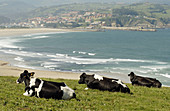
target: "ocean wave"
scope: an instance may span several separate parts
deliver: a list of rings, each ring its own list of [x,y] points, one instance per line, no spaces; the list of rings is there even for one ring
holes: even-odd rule
[[[170,76],[167,72],[166,74],[159,74],[165,77],[170,78]]]
[[[22,62],[24,62],[24,59],[23,58],[18,56],[19,57],[14,58],[14,60]]]
[[[112,57],[113,61],[118,62],[142,62],[140,63],[147,62],[153,62],[148,60],[143,60],[131,59],[113,59]]]
[[[55,68],[59,66],[57,65],[45,65],[42,67],[49,68]]]
[[[46,35],[55,34],[66,33],[70,33],[68,32],[47,32],[43,33],[39,33],[27,34],[21,36],[24,37],[28,37],[40,35]]]
[[[18,46],[14,45],[14,43],[19,42],[21,41],[18,39],[12,39],[8,37],[4,39],[0,39],[0,47],[3,48],[21,48]]]
[[[95,56],[97,54],[95,53],[88,52],[80,51],[73,51],[74,55],[75,53],[80,54],[92,56]]]
[[[42,33],[28,34],[24,35],[17,37],[19,36],[15,37],[1,37],[0,42],[0,48],[21,48],[19,46],[15,45],[14,44],[14,43],[21,42],[25,40],[34,39],[41,39],[51,37],[47,35],[51,34],[55,34],[59,33],[57,34],[64,33],[69,33],[67,32],[50,32],[48,33]]]
[[[170,68],[170,65],[153,65],[155,66],[151,65],[153,66],[140,66],[140,68],[149,69],[155,72],[157,72],[164,69]]]
[[[112,72],[117,71],[122,72],[126,72],[130,73],[131,72],[135,72],[140,74],[140,73],[144,74],[152,72],[153,71],[139,68],[135,68],[129,67],[130,68],[118,67],[114,68],[116,67],[110,69]]]
[[[121,62],[130,62],[134,63],[132,62],[139,63],[148,63],[157,64],[161,64],[159,63],[163,64],[163,62],[155,61],[135,59],[123,59],[115,58],[117,59],[111,58],[106,59],[100,58],[102,59],[98,58],[86,58],[76,57],[70,56],[66,54],[62,54],[56,53],[55,55],[51,54],[47,55],[47,57],[55,58],[50,60],[55,61],[60,61],[68,63],[83,64],[102,64],[110,62],[114,62],[115,64],[119,64]],[[88,53],[86,52],[79,52],[83,54]],[[73,53],[76,53],[74,50]]]
[[[47,65],[56,64],[56,62],[44,62],[40,65],[42,66]]]
[[[24,68],[34,69],[38,69],[35,67],[25,65],[21,64],[23,65],[19,64],[14,64],[13,66]]]
[[[9,54],[21,56],[26,57],[41,57],[39,56],[44,57],[44,55],[40,53],[30,52],[23,51],[17,50],[0,50],[2,52]]]
[[[99,64],[108,62],[112,59],[98,59],[86,58],[82,58],[74,57],[66,56],[66,58],[62,58],[52,59],[49,60],[55,61],[59,61],[69,63],[82,64]]]
[[[56,53],[56,56],[63,57],[67,57],[68,55],[66,54],[62,54]]]
[[[95,54],[97,53],[88,53],[88,55],[93,56],[97,55]]]
[[[37,36],[35,37],[31,38],[33,39],[41,39],[51,37],[49,36]]]

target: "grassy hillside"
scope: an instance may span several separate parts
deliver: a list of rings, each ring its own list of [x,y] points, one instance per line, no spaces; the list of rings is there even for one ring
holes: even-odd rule
[[[16,111],[20,110],[31,111],[36,111],[40,110],[47,111],[75,111],[73,110],[82,111],[135,111],[140,110],[151,111],[169,111],[170,109],[170,88],[164,87],[159,89],[157,88],[149,88],[145,87],[133,86],[129,84],[127,84],[131,90],[134,94],[133,95],[116,92],[100,91],[96,90],[92,90],[90,89],[86,91],[83,89],[87,86],[83,85],[79,85],[77,80],[72,80],[50,79],[46,79],[44,80],[59,81],[63,81],[69,86],[74,89],[75,89],[77,96],[80,100],[81,101],[76,101],[75,99],[69,100],[59,100],[47,99],[32,97],[26,97],[22,95],[24,92],[24,84],[16,84],[16,77],[2,77],[0,76],[0,109],[2,111]]]
[[[169,15],[170,11],[170,6],[168,5],[155,4],[147,3],[135,3],[137,4],[128,5],[130,6],[125,6],[126,8],[137,11],[138,12],[141,14],[143,14],[147,16],[152,16],[156,18],[161,18],[159,17],[166,18],[170,18],[170,13]]]
[[[99,3],[86,3],[84,4],[70,4],[57,6],[47,7],[41,7],[34,10],[30,12],[28,16],[46,16],[50,14],[55,16],[56,15],[63,13],[66,13],[72,11],[87,11],[96,10],[94,11],[104,9],[110,9],[113,5],[114,4],[110,4],[104,3],[105,4]]]

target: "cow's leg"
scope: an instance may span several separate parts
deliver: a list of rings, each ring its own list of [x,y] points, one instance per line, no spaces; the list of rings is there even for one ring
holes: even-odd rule
[[[35,89],[30,89],[32,88],[28,87],[25,89],[25,93],[22,94],[25,96],[33,96],[34,90]]]

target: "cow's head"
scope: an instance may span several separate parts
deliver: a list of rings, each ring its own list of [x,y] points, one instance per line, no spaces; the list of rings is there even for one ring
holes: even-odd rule
[[[29,77],[33,77],[35,73],[33,72],[29,73],[26,69],[24,72],[20,74],[20,76],[17,81],[17,83],[22,83],[24,80],[29,79],[31,78]]]
[[[131,72],[131,73],[127,75],[133,77],[135,76],[134,72]]]
[[[77,82],[80,84],[85,84],[85,80],[87,75],[85,74],[87,73],[82,73],[82,75],[80,75],[80,80]]]

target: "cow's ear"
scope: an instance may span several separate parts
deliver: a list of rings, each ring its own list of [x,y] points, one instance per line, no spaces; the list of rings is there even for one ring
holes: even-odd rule
[[[36,73],[32,72],[31,71],[30,76],[34,76],[34,74]]]

